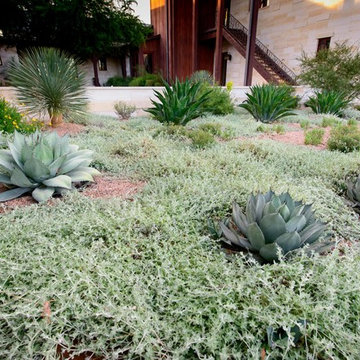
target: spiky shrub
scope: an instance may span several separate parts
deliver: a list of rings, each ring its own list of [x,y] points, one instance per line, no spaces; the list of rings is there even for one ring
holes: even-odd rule
[[[190,79],[190,82],[195,83],[206,83],[209,85],[214,85],[215,82],[213,76],[208,71],[204,70],[200,70],[193,73]]]
[[[246,110],[258,121],[266,123],[275,121],[287,116],[296,115],[292,110],[296,108],[298,103],[298,99],[292,95],[292,88],[285,86],[276,86],[269,84],[265,85],[256,85],[250,88],[250,93],[246,94],[247,98],[244,103],[239,105],[242,108]]]
[[[347,189],[347,195],[349,199],[352,203],[356,211],[360,213],[360,174],[357,178],[353,179],[348,179],[346,183]]]
[[[225,222],[220,222],[220,226],[224,241],[229,244],[233,245],[254,253],[256,258],[263,262],[271,262],[279,260],[279,254],[285,255],[308,244],[314,244],[324,232],[327,227],[327,225],[315,219],[314,213],[312,210],[312,205],[306,205],[299,201],[294,201],[288,193],[283,193],[277,197],[271,190],[265,194],[258,193],[255,197],[252,193],[248,200],[246,208],[246,214],[242,213],[238,204],[234,202],[233,209],[232,218]],[[314,250],[322,248],[318,243],[310,248]]]
[[[181,82],[177,79],[171,88],[169,84],[165,84],[165,89],[163,94],[158,91],[154,91],[157,101],[152,100],[153,107],[146,110],[149,113],[157,120],[165,124],[185,125],[190,121],[202,115],[203,113],[203,107],[208,97],[209,92],[205,92],[199,97],[200,83],[192,83],[188,80]]]
[[[321,144],[323,142],[324,134],[325,133],[324,129],[316,128],[305,132],[305,145],[312,145],[316,146]]]
[[[68,138],[58,136],[55,132],[47,133],[43,133],[37,132],[27,137],[15,131],[14,141],[8,141],[8,149],[4,150],[0,150],[0,164],[6,173],[0,174],[0,182],[11,189],[0,194],[0,201],[3,202],[16,198],[26,193],[31,193],[33,198],[38,202],[42,202],[47,200],[55,194],[62,194],[67,191],[74,189],[77,183],[94,181],[93,176],[100,174],[97,170],[89,167],[92,160],[92,151],[88,150],[79,150],[79,146],[69,144]]]
[[[48,113],[52,126],[56,127],[62,123],[64,115],[70,119],[84,116],[87,102],[85,94],[85,89],[86,81],[84,72],[80,71],[75,60],[58,49],[50,48],[40,48],[29,50],[22,55],[18,63],[14,61],[9,65],[9,77],[12,86],[16,87],[19,101],[24,104],[27,109],[30,113]]]
[[[314,113],[318,114],[322,113],[323,114],[331,114],[339,116],[343,115],[343,111],[349,104],[349,100],[345,96],[345,95],[339,92],[333,91],[325,91],[321,92],[316,92],[314,96],[310,97],[306,103],[305,101],[305,106],[311,108]]]

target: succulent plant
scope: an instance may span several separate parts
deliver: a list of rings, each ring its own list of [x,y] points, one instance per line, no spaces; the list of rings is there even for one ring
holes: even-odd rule
[[[347,190],[347,195],[350,201],[352,202],[353,206],[357,212],[360,212],[360,175],[355,179],[350,179],[346,182]]]
[[[271,190],[265,194],[258,193],[255,197],[252,193],[248,200],[246,208],[246,214],[242,213],[238,204],[234,202],[233,209],[232,218],[225,222],[220,222],[223,239],[226,243],[242,248],[253,253],[257,259],[263,262],[271,262],[279,260],[279,254],[285,255],[306,245],[315,243],[325,231],[327,225],[315,219],[314,212],[311,205],[306,205],[299,201],[294,201],[288,193],[283,193],[277,197]],[[310,248],[318,252],[323,244],[316,244]]]
[[[79,150],[79,146],[69,144],[68,138],[58,136],[55,132],[47,133],[43,133],[37,132],[28,136],[15,132],[14,141],[8,141],[8,149],[0,150],[0,163],[1,167],[4,171],[0,176],[0,182],[11,189],[0,194],[0,201],[2,202],[14,199],[26,193],[32,193],[32,196],[36,201],[41,202],[48,200],[54,194],[59,194],[74,189],[76,183],[86,182],[90,182],[94,181],[92,176],[100,174],[97,170],[89,167],[92,160],[92,151],[88,150]]]

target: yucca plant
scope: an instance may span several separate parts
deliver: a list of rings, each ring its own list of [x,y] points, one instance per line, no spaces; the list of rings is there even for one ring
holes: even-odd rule
[[[0,194],[0,201],[3,202],[16,198],[26,193],[31,193],[33,198],[38,202],[42,202],[47,200],[55,194],[61,194],[67,191],[74,189],[76,184],[83,182],[90,182],[94,181],[93,176],[100,174],[97,170],[90,167],[93,152],[89,150],[79,150],[79,146],[69,144],[68,138],[58,136],[56,132],[46,133],[37,132],[31,135],[25,136],[15,131],[14,141],[8,141],[8,149],[4,150],[0,150],[0,165],[4,169],[4,173],[0,174],[0,182],[6,185],[10,189]]]
[[[347,189],[347,195],[353,206],[355,210],[359,213],[360,213],[360,174],[357,178],[353,179],[348,179],[346,183]]]
[[[314,213],[312,210],[312,205],[306,205],[299,201],[294,201],[288,193],[283,193],[278,196],[271,191],[264,194],[258,193],[255,197],[252,193],[248,200],[246,208],[246,214],[242,213],[238,204],[234,202],[232,217],[224,222],[220,222],[220,227],[224,241],[229,244],[243,249],[253,253],[258,260],[262,262],[271,262],[279,260],[279,254],[286,255],[307,245],[313,245],[308,249],[322,252],[325,248],[323,243],[314,244],[326,230],[327,225],[315,219]]]
[[[23,53],[20,57],[19,62],[14,61],[10,64],[8,73],[11,85],[17,88],[17,95],[19,102],[24,104],[27,110],[31,113],[48,113],[51,123],[54,128],[62,123],[64,115],[68,117],[80,117],[84,116],[87,102],[85,94],[85,87],[86,83],[85,74],[78,67],[77,61],[60,50],[52,48],[39,48],[29,50]]]
[[[305,102],[305,106],[311,108],[314,113],[319,114],[331,114],[339,116],[342,116],[343,112],[348,105],[350,101],[346,98],[344,94],[339,92],[333,91],[325,91],[321,92],[316,92],[314,96],[309,98],[307,102]]]
[[[158,101],[152,100],[154,107],[146,110],[149,113],[157,120],[164,124],[185,125],[191,120],[200,116],[203,114],[203,106],[208,98],[209,90],[198,97],[201,83],[192,83],[188,80],[181,82],[177,79],[171,88],[169,84],[165,83],[165,89],[163,94],[158,91],[154,91]]]
[[[292,110],[296,108],[298,103],[298,98],[292,95],[292,89],[287,86],[277,86],[269,84],[263,85],[256,85],[250,88],[250,93],[246,94],[247,98],[244,103],[238,105],[248,111],[257,121],[268,123],[273,122],[287,116],[296,115]]]

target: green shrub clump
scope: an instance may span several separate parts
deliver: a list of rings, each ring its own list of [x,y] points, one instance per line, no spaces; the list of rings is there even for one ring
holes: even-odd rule
[[[341,124],[341,121],[335,118],[329,117],[325,117],[322,119],[321,126],[325,128],[327,127],[331,127],[336,126]]]
[[[116,76],[109,78],[104,85],[105,86],[107,86],[112,87],[110,86],[117,87],[125,87],[129,86],[129,83],[134,79],[131,77],[125,77]]]
[[[35,132],[35,131],[40,129],[44,126],[43,122],[35,118],[31,118],[30,122],[25,120],[25,114],[19,112],[17,108],[9,103],[4,98],[0,98],[0,132],[8,133],[12,133],[16,131],[26,134]]]
[[[345,125],[339,125],[331,130],[330,137],[327,144],[329,150],[334,150],[340,151],[346,153],[354,151],[360,150],[360,132],[357,126]]]
[[[321,144],[323,140],[324,134],[325,133],[324,129],[317,128],[307,131],[305,134],[305,144],[308,145],[314,145],[316,146]]]
[[[245,109],[258,121],[266,123],[273,122],[287,116],[296,115],[292,110],[296,108],[298,104],[298,98],[292,94],[293,90],[291,87],[285,86],[276,86],[269,84],[263,85],[256,85],[250,88],[250,93],[246,94],[247,98],[243,104],[239,105],[240,107]]]
[[[308,120],[301,120],[300,123],[300,127],[305,130],[307,130],[310,126],[310,121]]]
[[[271,191],[264,194],[258,193],[255,197],[252,193],[248,199],[245,215],[241,210],[238,204],[234,201],[233,208],[232,217],[225,222],[220,222],[221,235],[224,242],[228,244],[252,253],[256,259],[262,262],[271,262],[278,261],[282,255],[286,255],[299,249],[307,245],[313,245],[306,251],[315,250],[324,250],[323,244],[316,244],[328,226],[316,219],[312,210],[312,205],[306,205],[301,201],[294,201],[288,193],[283,193],[278,196]]]
[[[164,82],[160,74],[153,74],[145,73],[144,75],[134,78],[128,83],[128,86],[132,87],[145,87],[160,86],[164,86]]]
[[[192,83],[188,80],[181,82],[177,78],[172,87],[168,84],[165,84],[165,89],[163,93],[156,91],[154,92],[157,100],[151,100],[154,107],[144,110],[150,114],[158,121],[165,124],[185,125],[190,121],[200,116],[204,113],[204,103],[207,101],[209,92],[199,94],[201,85],[200,83]]]
[[[343,110],[349,105],[349,100],[346,99],[344,94],[334,91],[324,91],[322,92],[316,92],[314,96],[310,97],[305,103],[305,107],[310,107],[314,113],[319,114],[332,114],[338,116],[343,116]]]
[[[231,99],[230,95],[230,91],[227,89],[223,89],[215,84],[215,82],[212,76],[209,72],[203,70],[195,72],[190,79],[190,82],[194,84],[200,82],[201,86],[199,93],[199,97],[205,93],[208,93],[208,98],[204,105],[204,111],[216,115],[223,115],[232,114],[234,111],[234,106]]]
[[[0,174],[0,182],[11,189],[0,194],[0,202],[8,201],[16,198],[26,193],[31,193],[33,198],[39,202],[46,201],[55,194],[61,195],[66,192],[74,189],[75,183],[90,182],[94,181],[92,176],[100,174],[97,170],[89,167],[92,160],[92,151],[86,150],[79,150],[78,145],[69,145],[67,137],[59,137],[56,132],[46,133],[37,132],[31,135],[26,136],[16,132],[13,142],[8,143],[10,149],[4,150],[0,150],[0,164],[5,170],[5,174]]]
[[[285,129],[284,125],[280,124],[276,124],[278,125],[274,125],[272,128],[272,130],[278,134],[285,134]]]
[[[345,42],[341,43],[336,43],[333,48],[319,51],[314,57],[303,53],[300,59],[301,63],[301,71],[299,77],[301,82],[308,85],[314,89],[318,89],[325,92],[333,91],[343,93],[346,99],[352,99],[360,96],[360,55],[359,48]]]

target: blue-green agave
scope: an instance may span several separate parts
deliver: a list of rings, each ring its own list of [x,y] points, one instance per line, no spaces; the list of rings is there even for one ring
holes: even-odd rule
[[[33,198],[39,202],[46,201],[55,194],[61,194],[74,189],[77,183],[94,181],[93,176],[100,174],[97,170],[89,167],[92,160],[93,151],[87,150],[79,150],[79,146],[70,144],[67,136],[61,137],[56,134],[56,132],[44,133],[37,132],[31,135],[25,136],[15,131],[14,141],[8,141],[8,149],[0,150],[0,164],[3,171],[0,175],[0,183],[4,184],[10,189],[0,194],[0,201],[3,202],[14,199],[26,193],[31,193]]]
[[[352,205],[355,210],[356,211],[360,213],[360,175],[355,179],[348,179],[346,183],[347,189],[347,195],[352,204]]]
[[[279,255],[285,255],[308,244],[313,244],[317,241],[327,228],[326,224],[315,219],[314,212],[311,205],[306,205],[299,201],[294,201],[288,193],[283,193],[278,196],[271,191],[264,194],[258,193],[255,197],[252,193],[248,199],[245,215],[241,210],[237,203],[233,202],[233,209],[232,218],[220,223],[223,239],[226,243],[240,247],[255,254],[255,257],[264,262],[271,262],[279,260]],[[311,250],[320,251],[325,249],[323,242],[310,246]]]

